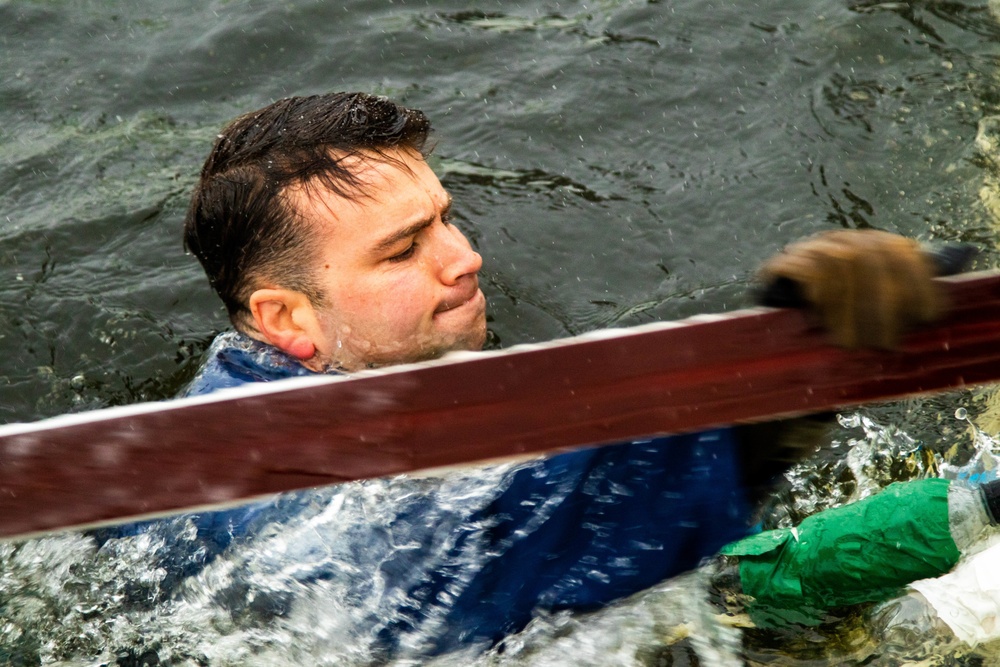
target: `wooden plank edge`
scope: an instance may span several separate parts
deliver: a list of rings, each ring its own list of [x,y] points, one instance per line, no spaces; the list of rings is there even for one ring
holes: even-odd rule
[[[10,536],[235,502],[273,492],[342,481],[545,452],[645,436],[690,431],[742,421],[782,417],[1000,380],[1000,276],[990,273],[944,279],[953,307],[945,321],[910,335],[899,352],[847,351],[830,346],[800,312],[757,309],[594,334],[494,353],[465,353],[437,361],[364,373],[348,378],[307,378],[247,387],[206,397],[68,415],[32,424],[0,427],[0,536]]]

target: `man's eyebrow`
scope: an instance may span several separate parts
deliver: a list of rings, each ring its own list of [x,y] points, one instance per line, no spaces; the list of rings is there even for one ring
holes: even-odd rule
[[[414,235],[433,224],[437,218],[437,214],[419,221],[393,233],[377,242],[373,248],[373,252],[377,253],[389,250],[400,241]]]
[[[373,253],[378,253],[386,251],[390,249],[400,241],[416,234],[433,224],[439,215],[436,213],[427,217],[389,235],[376,243],[373,248]],[[446,205],[440,214],[442,218],[447,218],[452,206],[452,199],[450,195]]]

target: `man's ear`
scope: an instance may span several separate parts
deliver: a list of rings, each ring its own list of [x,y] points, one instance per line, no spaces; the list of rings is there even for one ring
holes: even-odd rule
[[[319,327],[315,311],[307,296],[300,292],[277,288],[257,289],[250,297],[248,305],[257,330],[266,342],[301,360],[307,360],[313,357],[317,351],[314,336],[318,335]]]

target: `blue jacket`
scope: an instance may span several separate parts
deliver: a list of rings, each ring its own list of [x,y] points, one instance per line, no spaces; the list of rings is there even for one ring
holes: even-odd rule
[[[749,508],[741,479],[735,439],[729,429],[581,449],[504,468],[490,494],[464,514],[456,510],[447,516],[432,494],[410,494],[393,519],[401,531],[411,531],[409,543],[430,544],[432,538],[418,533],[425,524],[447,525],[451,538],[433,554],[421,549],[402,550],[385,557],[378,565],[381,580],[400,589],[399,599],[407,601],[377,625],[381,640],[389,652],[403,633],[422,629],[427,652],[438,653],[474,642],[492,643],[526,625],[535,609],[594,609],[690,569],[725,544],[748,534]],[[210,350],[205,365],[185,394],[196,395],[245,383],[309,374],[300,364],[275,349],[235,333],[220,334]],[[202,560],[207,560],[278,514],[297,511],[294,503],[259,503],[231,510],[203,513],[193,517],[202,541]],[[316,564],[295,575],[304,582],[342,575]],[[149,523],[117,528],[116,535],[143,530]],[[434,617],[434,632],[426,632],[427,619]]]

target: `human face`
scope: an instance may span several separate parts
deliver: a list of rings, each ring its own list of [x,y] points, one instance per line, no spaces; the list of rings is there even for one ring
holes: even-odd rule
[[[290,202],[308,223],[319,246],[314,270],[324,301],[315,308],[319,333],[312,338],[317,354],[305,363],[316,370],[336,368],[348,371],[435,358],[451,350],[480,350],[486,338],[485,298],[479,287],[477,274],[483,262],[460,231],[450,223],[451,199],[422,157],[413,151],[399,151],[389,154],[398,163],[373,156],[352,158],[354,172],[361,180],[366,196],[350,201],[316,185],[287,192]]]

